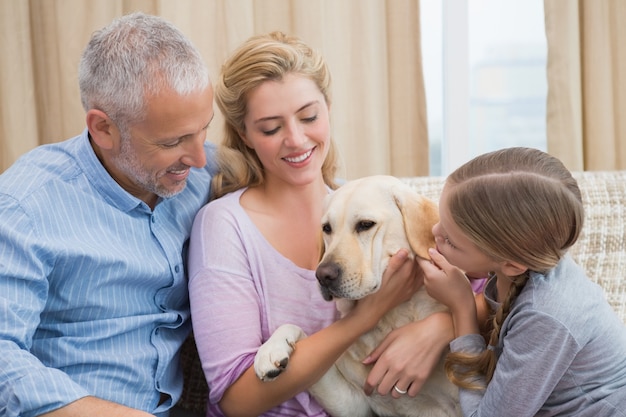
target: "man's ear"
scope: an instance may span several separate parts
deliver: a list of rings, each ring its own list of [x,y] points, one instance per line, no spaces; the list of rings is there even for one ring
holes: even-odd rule
[[[94,109],[90,109],[86,115],[86,122],[91,138],[98,147],[104,150],[111,150],[114,146],[115,138],[119,137],[119,131],[117,127],[107,115],[107,114],[100,110]]]
[[[503,273],[507,276],[511,277],[518,276],[524,273],[529,269],[525,266],[516,262],[510,261],[505,261],[501,263],[501,269]]]

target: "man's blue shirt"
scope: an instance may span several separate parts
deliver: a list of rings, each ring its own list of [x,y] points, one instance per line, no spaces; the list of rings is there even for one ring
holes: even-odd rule
[[[206,145],[208,165],[202,169],[192,168],[184,191],[171,198],[160,200],[154,210],[121,188],[108,174],[95,155],[85,130],[81,135],[64,142],[39,147],[23,156],[0,177],[0,415],[29,417],[53,410],[85,396],[90,395],[159,414],[178,400],[182,390],[182,378],[178,362],[178,351],[190,328],[185,261],[187,242],[195,213],[208,201],[214,146]],[[158,407],[162,393],[168,394],[170,399]]]

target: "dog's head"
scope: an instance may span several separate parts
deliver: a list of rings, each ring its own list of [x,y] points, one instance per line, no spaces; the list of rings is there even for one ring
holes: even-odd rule
[[[347,182],[328,197],[325,203],[325,212],[322,219],[322,230],[325,250],[316,271],[324,298],[331,301],[332,297],[356,300],[378,290],[390,257],[402,248],[410,249],[411,255],[429,259],[427,249],[435,246],[432,228],[438,220],[438,210],[434,202],[418,194],[396,177],[379,175],[367,177]]]

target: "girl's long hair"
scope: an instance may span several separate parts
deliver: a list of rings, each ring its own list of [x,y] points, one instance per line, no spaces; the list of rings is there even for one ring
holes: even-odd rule
[[[485,388],[472,382],[480,375],[484,375],[488,383],[493,376],[497,360],[495,349],[498,345],[501,327],[516,300],[529,278],[530,271],[545,273],[554,267],[578,238],[582,228],[584,215],[581,193],[576,181],[559,159],[537,149],[516,147],[504,149],[478,156],[453,172],[446,181],[447,201],[452,219],[483,253],[497,261],[513,261],[528,267],[528,272],[512,278],[513,284],[498,310],[492,313],[491,328],[487,338],[488,348],[478,355],[459,352],[449,354],[446,361],[446,369],[451,380],[459,386],[469,388]]]

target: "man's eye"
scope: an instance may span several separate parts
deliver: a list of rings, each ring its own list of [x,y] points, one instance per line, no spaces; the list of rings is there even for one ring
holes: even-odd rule
[[[167,143],[160,145],[164,148],[173,148],[177,147],[180,143],[180,140],[176,140],[178,141]]]

